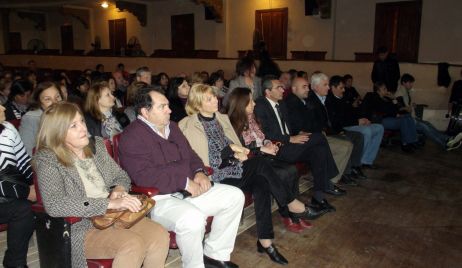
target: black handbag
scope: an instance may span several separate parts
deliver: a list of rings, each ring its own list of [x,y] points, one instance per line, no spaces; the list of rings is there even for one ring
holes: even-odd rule
[[[0,170],[0,179],[1,181],[5,181],[16,185],[16,191],[29,193],[29,185],[25,182],[25,178],[24,174],[20,173],[15,167],[8,166],[8,167],[2,170]],[[18,198],[15,196],[3,196],[5,197],[0,197],[0,203],[8,203]]]

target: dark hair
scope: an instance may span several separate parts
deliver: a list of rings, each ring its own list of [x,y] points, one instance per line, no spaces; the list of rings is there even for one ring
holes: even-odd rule
[[[268,75],[264,77],[262,83],[262,93],[261,91],[262,96],[263,96],[267,95],[265,93],[266,89],[270,89],[271,90],[273,86],[272,81],[275,80],[279,80],[278,77],[272,75]]]
[[[373,87],[373,91],[376,92],[378,91],[380,87],[385,86],[386,88],[386,84],[385,83],[381,81],[376,81],[378,82],[374,83]]]
[[[27,93],[25,92],[31,91],[33,90],[33,86],[31,82],[28,80],[24,79],[21,79],[14,81],[10,89],[10,93],[8,97],[9,100],[14,100],[14,98],[18,95],[23,95]]]
[[[75,81],[72,87],[73,90],[79,91],[79,89],[78,88],[84,84],[86,84],[86,82],[89,86],[90,85],[90,81],[84,76],[79,76]]]
[[[154,103],[150,95],[150,92],[156,92],[163,95],[163,92],[157,87],[152,86],[148,85],[148,86],[140,88],[136,93],[134,97],[134,101],[133,104],[134,108],[137,113],[137,114],[141,114],[141,110],[142,108],[146,108],[147,110],[151,110]]]
[[[236,64],[236,72],[238,76],[243,76],[246,71],[251,70],[252,67],[255,66],[255,62],[253,58],[249,56],[248,56],[241,58]]]
[[[233,127],[238,136],[241,136],[243,131],[245,131],[248,127],[248,119],[246,111],[246,108],[249,103],[251,99],[251,90],[247,88],[239,87],[235,88],[229,96],[229,99],[225,108],[227,112],[228,116]]]
[[[377,53],[378,54],[386,53],[388,52],[388,48],[385,46],[380,46],[379,48],[378,46]]]
[[[95,69],[97,72],[100,67],[104,67],[104,65],[102,64],[97,64]]]
[[[329,86],[332,87],[336,87],[340,85],[340,83],[343,83],[343,79],[342,77],[338,75],[335,75],[331,77],[329,81]]]
[[[305,71],[298,71],[296,77],[303,77],[308,75],[309,74]]]
[[[185,81],[187,81],[186,78],[182,77],[175,77],[171,79],[170,80],[168,90],[168,98],[171,99],[179,98],[178,93],[178,87]]]
[[[291,78],[292,81],[296,76],[297,78],[297,72],[298,74],[297,70],[293,69],[291,69],[287,72],[290,74]]]
[[[402,84],[409,82],[415,82],[415,78],[410,74],[406,73],[402,75],[400,82]]]
[[[60,88],[56,83],[50,81],[46,81],[38,84],[34,91],[33,90],[30,108],[32,110],[36,110],[40,108],[41,106],[40,100],[40,96],[42,93],[44,91],[52,87],[55,87],[57,90],[62,99],[63,99],[63,97]]]
[[[162,76],[168,77],[167,78],[169,81],[169,76],[164,72],[159,73],[155,78],[154,83],[155,84],[159,84],[160,86],[160,82],[162,78]]]
[[[117,68],[125,67],[123,63],[119,63],[117,66]]]
[[[344,82],[349,79],[353,79],[352,75],[350,74],[345,74],[343,77]]]
[[[208,81],[207,82],[210,86],[214,86],[214,85],[217,81],[221,79],[222,80],[224,80],[223,76],[219,73],[217,72],[213,72],[210,76]]]

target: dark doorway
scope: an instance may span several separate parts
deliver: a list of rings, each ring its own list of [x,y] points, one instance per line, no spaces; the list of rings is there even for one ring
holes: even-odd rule
[[[287,36],[288,14],[288,8],[282,8],[280,9],[256,10],[255,17],[255,31],[256,35],[264,41],[270,54],[274,58],[283,58],[283,59],[287,57]]]
[[[374,52],[381,46],[386,46],[391,53],[396,53],[399,61],[408,62],[418,62],[418,57],[420,29],[422,5],[422,1],[408,1],[404,2],[380,3],[376,4],[375,30],[374,41]]]
[[[61,45],[62,53],[65,54],[70,53],[74,50],[73,41],[73,29],[72,25],[62,25],[61,28]]]
[[[178,55],[184,55],[188,52],[192,52],[195,48],[194,14],[186,14],[180,15],[171,16],[171,28],[172,48],[176,53]]]
[[[21,33],[19,32],[10,32],[8,33],[9,51],[18,51],[22,50],[22,44]]]
[[[122,46],[125,47],[127,43],[126,26],[126,19],[117,19],[115,20],[110,20],[108,21],[109,25],[109,33],[110,49],[112,49],[116,55],[119,53]]]

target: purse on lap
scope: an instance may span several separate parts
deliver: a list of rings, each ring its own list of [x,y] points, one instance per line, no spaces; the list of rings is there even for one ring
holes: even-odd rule
[[[113,225],[120,228],[126,229],[130,228],[146,216],[152,209],[155,205],[155,201],[143,194],[144,195],[135,195],[142,203],[141,208],[138,212],[132,212],[128,210],[118,210],[108,209],[104,215],[96,216],[91,218],[94,227],[101,230],[105,229]]]

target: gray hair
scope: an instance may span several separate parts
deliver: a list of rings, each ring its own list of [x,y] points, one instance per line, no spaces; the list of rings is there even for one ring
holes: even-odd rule
[[[325,80],[329,81],[329,79],[327,75],[323,73],[319,72],[315,72],[317,73],[313,73],[310,79],[310,85],[313,90],[317,84],[318,86],[321,82],[321,81]]]
[[[142,73],[149,72],[150,72],[149,68],[145,66],[143,67],[141,67],[136,70],[136,77],[140,77],[144,74]]]

